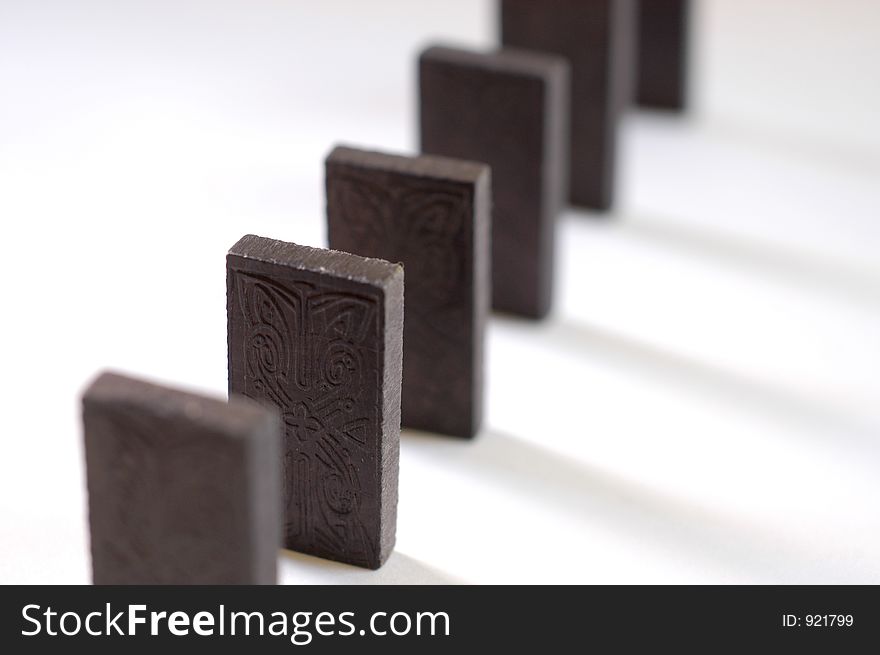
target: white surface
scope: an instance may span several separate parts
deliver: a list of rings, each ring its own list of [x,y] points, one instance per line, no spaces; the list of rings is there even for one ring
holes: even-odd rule
[[[280,558],[283,582],[880,582],[880,405],[880,268],[876,252],[880,243],[880,5],[870,0],[707,0],[699,4],[696,53],[698,111],[690,121],[641,113],[628,119],[623,138],[619,210],[607,221],[570,211],[559,221],[559,299],[554,318],[541,324],[493,318],[489,334],[487,427],[472,444],[405,432],[402,445],[398,549],[384,569],[373,573],[293,554]],[[336,141],[406,151],[414,148],[414,58],[420,46],[434,38],[486,46],[494,40],[492,4],[473,0],[162,2],[3,1],[0,5],[0,218],[3,228],[2,278],[3,454],[0,458],[0,582],[88,582],[89,573],[78,393],[95,371],[108,366],[221,394],[226,386],[224,251],[245,232],[323,245],[322,158]]]

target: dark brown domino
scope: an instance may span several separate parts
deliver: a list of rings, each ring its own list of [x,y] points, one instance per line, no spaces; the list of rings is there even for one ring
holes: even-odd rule
[[[638,0],[638,66],[637,103],[643,107],[677,111],[685,110],[687,102],[688,36],[690,16],[690,0]]]
[[[634,0],[501,0],[501,40],[504,45],[556,53],[568,59],[571,65],[572,87],[571,102],[570,181],[569,199],[573,205],[599,210],[607,210],[613,205],[618,123],[621,112],[632,99],[632,63],[635,34]]]
[[[434,46],[423,52],[420,59],[421,149],[426,153],[487,163],[492,168],[492,308],[537,319],[547,314],[552,302],[554,248],[556,216],[563,206],[567,187],[568,65],[561,57],[510,50],[487,54]]]
[[[406,157],[341,147],[334,149],[325,162],[329,246],[334,249],[403,263],[406,271],[402,415],[402,426],[463,437],[471,437],[477,432],[482,418],[484,326],[490,300],[489,251],[491,195],[489,168],[483,164],[432,156]]]
[[[281,544],[280,492],[280,426],[278,412],[242,397],[231,397],[228,403],[106,372],[96,379],[83,395],[83,416],[89,502],[93,580],[95,584],[276,584],[276,560]]]
[[[234,245],[227,256],[227,300],[230,391],[276,405],[282,413],[284,546],[293,550],[369,568],[378,568],[390,556],[395,538],[398,479],[403,312],[403,268],[399,265],[340,252],[317,249],[249,235]]]

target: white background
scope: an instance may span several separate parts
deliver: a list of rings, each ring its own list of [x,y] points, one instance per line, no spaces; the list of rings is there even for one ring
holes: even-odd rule
[[[494,318],[489,331],[487,421],[474,443],[403,433],[397,551],[382,571],[370,572],[294,554],[280,557],[283,582],[676,582],[880,582],[880,343],[880,4],[872,0],[705,0],[697,3],[694,58],[696,108],[689,119],[638,113],[627,118],[622,137],[619,204],[609,221],[571,210],[559,219],[559,298],[553,318],[541,324]],[[98,1],[1,0],[0,5],[0,224],[2,449],[0,453],[0,582],[84,582],[90,581],[78,394],[97,369],[110,367],[217,394],[226,389],[225,252],[244,232],[324,246],[322,157],[339,141],[409,153],[415,146],[414,62],[419,48],[432,39],[482,47],[495,43],[494,4],[472,0]]]

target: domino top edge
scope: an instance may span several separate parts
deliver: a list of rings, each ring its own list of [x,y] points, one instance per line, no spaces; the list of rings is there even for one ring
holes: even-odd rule
[[[478,183],[482,178],[491,176],[488,164],[467,160],[427,154],[409,156],[362,149],[341,144],[336,146],[326,158],[326,165],[347,165],[369,168],[394,173],[409,174],[453,182],[468,184]]]
[[[403,275],[403,268],[401,264],[388,262],[384,260],[364,257],[344,252],[310,247],[249,234],[241,238],[228,252],[227,260],[233,268],[235,258],[289,267],[293,269],[319,274],[330,274],[352,281],[384,288],[389,284],[401,282]]]
[[[570,66],[567,60],[559,55],[519,48],[505,47],[492,51],[481,51],[441,45],[432,45],[423,50],[419,59],[420,63],[431,62],[474,67],[493,72],[537,77],[543,80],[549,78],[567,78],[570,73]]]

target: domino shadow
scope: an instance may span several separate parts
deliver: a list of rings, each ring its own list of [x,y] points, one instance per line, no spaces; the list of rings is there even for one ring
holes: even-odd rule
[[[842,299],[875,308],[880,307],[880,269],[874,270],[815,254],[807,253],[744,237],[705,229],[666,218],[633,214],[622,216],[616,227],[628,236],[714,261],[725,261],[734,266],[768,274],[800,287],[806,287],[829,295],[836,299]]]
[[[279,584],[302,584],[303,580],[323,584],[356,585],[388,584],[397,585],[436,585],[465,584],[462,580],[396,550],[391,555],[383,567],[374,571],[347,564],[324,559],[288,550],[283,550],[279,562]]]
[[[410,452],[475,476],[488,485],[503,487],[510,495],[540,502],[557,510],[561,509],[587,526],[610,527],[637,541],[684,563],[698,560],[762,582],[786,583],[805,582],[857,582],[846,575],[822,569],[822,560],[773,534],[707,507],[701,507],[616,476],[587,464],[540,447],[520,438],[489,429],[484,431],[470,443],[413,431],[405,431],[405,448]]]
[[[830,406],[819,399],[805,396],[768,382],[732,371],[583,323],[560,317],[546,323],[539,328],[541,341],[549,346],[631,368],[641,376],[648,376],[664,384],[674,384],[697,396],[702,396],[744,409],[796,428],[800,434],[808,434],[827,439],[829,431],[839,437],[835,445],[855,448],[861,454],[880,458],[880,426],[875,418],[857,415],[842,408]],[[522,322],[510,321],[505,323],[506,327],[518,330],[535,330]]]
[[[710,117],[706,116],[695,117],[689,125],[697,134],[722,142],[744,144],[756,150],[788,157],[795,156],[826,167],[834,167],[851,174],[875,177],[880,171],[880,158],[876,150],[865,144],[860,147],[854,143],[838,142],[812,134],[781,131],[775,126],[754,121],[746,121],[732,115],[716,114]],[[654,121],[664,117],[653,116]]]

